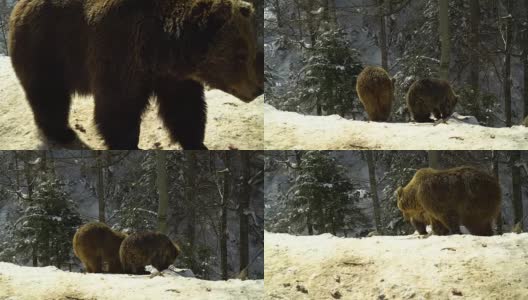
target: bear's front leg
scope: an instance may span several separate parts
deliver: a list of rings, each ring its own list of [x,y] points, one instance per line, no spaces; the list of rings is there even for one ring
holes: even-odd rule
[[[191,80],[176,81],[170,78],[162,78],[157,80],[155,87],[155,92],[159,105],[159,114],[169,132],[173,142],[179,142],[181,146],[184,150],[207,150],[204,141],[206,121],[206,104],[204,96],[204,89],[201,83]]]
[[[107,146],[111,150],[133,150],[138,149],[141,116],[148,102],[148,93],[138,93],[132,96],[128,90],[128,95],[119,93],[110,89],[106,89],[103,91],[98,91],[95,96],[95,121],[99,131],[103,137]]]
[[[427,233],[426,228],[426,224],[423,222],[419,221],[414,218],[411,218],[411,223],[413,226],[417,231],[420,235],[426,235]]]

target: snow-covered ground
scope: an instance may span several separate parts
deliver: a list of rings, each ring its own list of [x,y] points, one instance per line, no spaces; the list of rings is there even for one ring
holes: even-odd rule
[[[528,150],[528,128],[521,126],[515,126],[511,128],[493,128],[463,123],[456,119],[449,119],[446,124],[392,123],[370,122],[349,120],[336,116],[312,116],[304,115],[293,112],[286,112],[278,110],[268,104],[264,104],[264,136],[265,150],[291,150],[295,149],[316,150],[376,149],[392,150]]]
[[[40,268],[19,266],[13,264],[0,262],[0,299],[21,300],[92,299],[103,300],[154,299],[160,300],[167,299],[264,299],[264,280],[248,280],[208,281],[172,275],[169,271],[162,272],[164,276],[158,276],[151,278],[147,275],[87,274],[61,271],[53,267],[44,267]]]
[[[263,95],[251,103],[246,104],[234,97],[218,90],[206,91],[208,115],[205,144],[209,149],[222,150],[233,148],[244,150],[263,149]],[[53,146],[43,144],[39,137],[30,108],[25,98],[24,92],[15,75],[8,57],[0,56],[0,149],[7,150],[22,150],[45,149]],[[89,97],[74,97],[72,107],[70,111],[70,124],[84,143],[93,149],[104,149],[103,141],[97,133],[93,121],[94,100]],[[156,113],[157,109],[151,106],[143,116],[139,148],[144,149],[179,149],[179,144],[171,144],[168,135]]]
[[[328,234],[317,236],[295,236],[265,232],[265,282],[267,299],[426,299],[528,299],[528,233],[486,237],[479,237],[470,235],[432,236],[423,239],[417,235],[403,236],[379,236],[359,239],[334,237]]]

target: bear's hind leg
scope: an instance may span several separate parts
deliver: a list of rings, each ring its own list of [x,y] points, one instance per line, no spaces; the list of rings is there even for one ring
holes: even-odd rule
[[[108,273],[122,273],[122,271],[121,262],[118,260],[120,259],[112,259],[108,260]]]
[[[442,223],[449,232],[449,234],[461,234],[460,228],[459,217],[457,213],[453,211],[450,211],[446,213],[440,219]]]
[[[204,92],[203,85],[198,82],[192,80],[176,81],[168,79],[159,79],[156,83],[155,92],[159,105],[159,114],[162,119],[165,126],[169,131],[172,140],[179,142],[182,148],[186,150],[208,150],[204,143],[205,130],[206,122],[206,103],[204,97]]]
[[[73,142],[76,138],[75,132],[69,127],[68,122],[69,112],[71,101],[71,97],[69,93],[66,89],[51,85],[45,86],[50,83],[45,81],[37,86],[26,88],[26,96],[34,114],[34,119],[38,128],[40,129],[42,133],[49,141],[56,142],[60,144],[67,144]]]
[[[472,235],[485,236],[491,236],[493,235],[493,231],[492,226],[490,222],[485,222],[478,224],[472,223],[468,224],[464,224],[464,225]]]
[[[421,123],[434,122],[432,121],[434,120],[430,119],[430,115],[429,113],[427,114],[417,114],[413,115],[415,122]]]
[[[108,93],[101,92],[95,95],[95,119],[99,132],[103,137],[107,146],[111,150],[133,150],[138,149],[141,116],[148,102],[148,92],[142,95],[130,96],[112,95],[112,92]]]

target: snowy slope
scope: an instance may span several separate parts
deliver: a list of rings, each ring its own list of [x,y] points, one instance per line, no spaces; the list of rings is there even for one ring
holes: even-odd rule
[[[317,236],[305,236],[301,237],[265,232],[265,274],[266,298],[271,299],[427,299],[528,299],[528,234],[506,234],[502,236],[480,237],[465,235],[420,237],[416,235],[404,236],[382,236],[359,239],[334,237],[328,234]]]
[[[383,123],[348,120],[337,116],[313,116],[303,115],[293,112],[280,111],[269,105],[264,103],[264,122],[265,130],[264,137],[265,149],[270,150],[304,149],[309,150],[383,149],[388,150],[528,150],[528,128],[521,126],[515,126],[511,128],[493,128],[463,123],[457,120],[451,119],[446,124],[442,123],[437,125],[412,123]]]
[[[32,300],[71,299],[123,300],[136,299],[263,299],[264,287],[263,280],[250,280],[208,281],[171,275],[166,272],[164,276],[158,276],[151,278],[147,275],[142,275],[86,274],[61,271],[53,267],[45,267],[41,268],[17,266],[13,264],[0,262],[0,299]]]
[[[250,103],[246,104],[234,97],[218,90],[206,91],[208,113],[207,128],[205,142],[209,149],[222,150],[234,147],[243,150],[263,149],[263,96]],[[29,150],[47,148],[51,145],[43,145],[39,139],[30,108],[27,102],[23,91],[13,71],[9,57],[0,56],[0,149],[7,150]],[[94,100],[89,97],[74,97],[72,107],[70,111],[70,124],[82,141],[91,148],[104,149],[103,143],[96,131],[93,121]],[[170,143],[169,137],[156,113],[157,109],[151,106],[143,116],[139,148],[144,149],[179,149],[179,145]]]

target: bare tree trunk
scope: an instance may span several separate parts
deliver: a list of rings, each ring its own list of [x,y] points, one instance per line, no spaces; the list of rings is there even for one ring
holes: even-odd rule
[[[439,169],[439,151],[430,150],[426,153],[428,153],[428,157],[429,167],[435,169]]]
[[[312,221],[311,220],[311,214],[312,214],[311,210],[308,210],[307,214],[306,221],[307,230],[309,235],[313,235],[314,234]],[[301,166],[302,158],[302,152],[299,150],[294,150],[295,158],[296,160],[296,164],[298,168]]]
[[[38,248],[38,244],[37,242],[33,242],[32,249],[32,266],[37,267],[38,265],[38,255],[39,251]]]
[[[334,26],[337,27],[338,22],[337,19],[336,5],[335,0],[328,0],[330,1],[329,6],[331,21]]]
[[[240,264],[239,266],[240,272],[246,270],[246,273],[249,273],[248,267],[249,261],[249,228],[248,215],[251,192],[251,187],[249,183],[250,178],[251,174],[250,165],[250,151],[240,151],[242,163],[242,187],[239,206],[240,234],[239,243],[240,241]]]
[[[30,202],[34,201],[33,200],[33,194],[34,176],[32,171],[30,162],[31,158],[31,153],[33,152],[25,151],[24,151],[22,155],[22,159],[24,163],[24,171],[25,179],[27,187],[27,194],[26,199]]]
[[[379,44],[381,52],[381,56],[382,66],[387,72],[389,71],[388,60],[387,38],[386,31],[386,20],[385,15],[386,11],[385,6],[385,0],[378,0],[379,9],[380,25]]]
[[[186,233],[189,244],[189,252],[191,256],[191,268],[194,272],[196,269],[194,254],[195,242],[195,236],[196,210],[194,198],[194,182],[196,163],[196,155],[195,151],[185,151],[184,154],[187,160],[185,171],[185,189],[184,193],[188,210],[187,226]]]
[[[16,186],[17,190],[20,190],[20,176],[19,172],[18,157],[18,151],[13,151],[14,158],[15,170],[15,174]]]
[[[30,160],[31,159],[30,154],[33,152],[25,151],[19,151],[15,153],[15,158],[19,157],[23,163],[23,181],[24,179],[26,184],[27,190],[27,194],[26,199],[30,204],[33,200],[33,174],[31,169]],[[38,240],[35,240],[32,244],[32,265],[37,268],[40,248],[39,250]],[[17,173],[18,174],[18,159],[15,159]],[[19,191],[21,187],[19,183],[17,185]],[[19,180],[18,175],[17,176],[17,183]]]
[[[512,82],[511,77],[511,56],[512,52],[513,26],[512,9],[513,11],[513,0],[507,0],[507,14],[508,14],[505,18],[506,22],[505,53],[504,63],[503,78],[504,107],[505,111],[505,120],[507,128],[512,126],[511,96],[511,86]]]
[[[282,20],[282,12],[280,6],[280,1],[278,0],[274,0],[273,5],[275,10],[277,21],[277,26],[278,28],[282,28],[283,27]]]
[[[317,4],[315,0],[307,0],[308,5],[306,9],[306,11],[307,19],[305,20],[308,28],[310,38],[311,48],[315,47],[316,42],[317,38],[317,34],[318,26],[316,22],[316,17],[311,13],[316,10]],[[322,106],[321,101],[320,99],[316,99],[316,112],[318,116],[322,116]]]
[[[301,21],[302,17],[301,8],[301,4],[300,6],[299,0],[294,0],[295,5],[296,9],[296,13],[297,21],[299,22],[298,26],[299,30],[299,40],[304,40],[304,34],[303,25]]]
[[[524,112],[523,117],[528,117],[528,1],[524,1],[524,15],[525,17],[524,21],[524,25],[522,37],[523,37],[522,42],[522,53],[523,71],[524,77],[523,92],[524,108]]]
[[[106,223],[105,212],[105,204],[104,181],[104,177],[103,166],[104,162],[103,155],[103,151],[98,150],[96,153],[96,163],[97,179],[97,183],[96,187],[98,200],[98,216],[99,222]]]
[[[470,58],[470,83],[471,87],[477,96],[479,90],[479,76],[480,64],[479,60],[480,52],[480,5],[479,0],[470,0],[470,43],[472,51],[472,54]]]
[[[5,55],[9,56],[8,45],[8,40],[7,35],[9,23],[9,13],[11,9],[8,5],[7,0],[2,0],[0,3],[0,32],[2,40],[2,42],[0,46],[0,54],[2,49],[5,50]]]
[[[492,151],[492,171],[497,180],[498,182],[499,180],[499,153],[496,151]],[[503,230],[502,226],[503,222],[502,218],[502,214],[501,209],[495,221],[496,223],[497,230],[497,234],[501,235],[503,234]]]
[[[439,77],[442,79],[447,80],[449,79],[450,51],[450,44],[449,21],[449,7],[448,0],[439,0],[439,29],[441,45],[440,75]]]
[[[168,191],[168,183],[166,163],[166,152],[161,150],[156,150],[156,164],[157,176],[156,180],[159,198],[158,215],[158,230],[160,233],[167,234],[167,220],[168,198],[169,198]]]
[[[374,218],[376,230],[378,233],[382,233],[381,218],[380,214],[381,212],[378,196],[377,189],[377,183],[376,178],[374,161],[372,151],[365,151],[367,162],[369,175],[370,189],[372,197],[373,202],[374,214]]]
[[[225,169],[223,173],[223,194],[221,198],[221,210],[220,233],[221,271],[223,280],[228,280],[228,261],[227,242],[228,238],[227,225],[227,209],[229,201],[230,194],[231,178],[231,151],[223,151]]]
[[[520,224],[520,228],[523,228],[523,223],[522,225],[523,217],[523,211],[521,179],[520,165],[519,165],[521,157],[521,151],[511,151],[511,155],[510,160],[512,176],[512,195],[513,217],[514,215],[513,221],[514,225]]]

